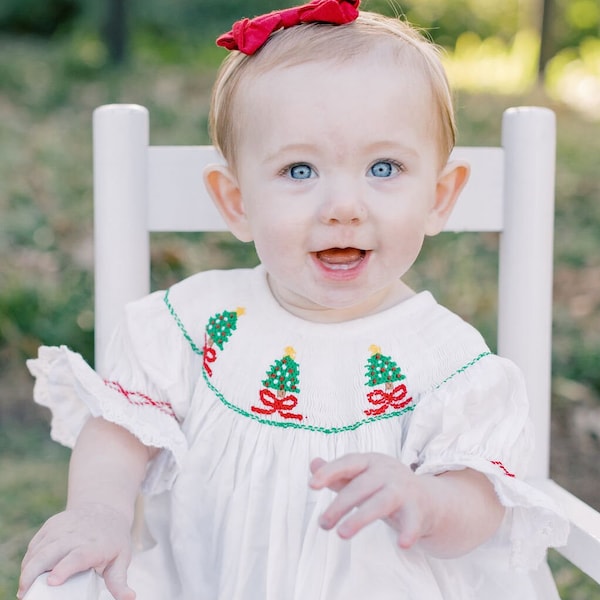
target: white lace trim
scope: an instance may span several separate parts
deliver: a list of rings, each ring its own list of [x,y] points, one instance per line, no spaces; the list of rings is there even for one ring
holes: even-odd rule
[[[127,429],[145,445],[165,449],[149,465],[143,488],[145,493],[158,493],[170,488],[178,472],[187,449],[187,442],[175,418],[153,405],[131,403],[124,394],[106,385],[102,378],[86,363],[80,355],[71,351],[66,346],[54,347],[44,347],[39,348],[38,359],[28,360],[27,366],[36,379],[34,390],[34,401],[52,410],[51,435],[54,440],[68,447],[73,447],[82,427],[90,416],[100,416]]]
[[[569,531],[569,525],[560,507],[549,497],[524,481],[512,476],[496,463],[477,457],[464,456],[459,459],[453,457],[448,463],[424,464],[416,469],[416,474],[439,474],[447,471],[471,468],[485,474],[491,481],[502,505],[508,509],[508,517],[494,536],[510,544],[510,568],[523,571],[537,568],[545,558],[548,547],[559,547],[565,545]]]

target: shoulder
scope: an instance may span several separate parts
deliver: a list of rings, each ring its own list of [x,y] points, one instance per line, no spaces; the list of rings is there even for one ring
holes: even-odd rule
[[[426,396],[431,394],[442,397],[457,395],[466,398],[472,394],[474,400],[483,396],[496,399],[514,396],[520,405],[526,398],[524,381],[520,369],[511,361],[494,353],[478,330],[460,316],[435,301],[431,294],[425,293],[426,299],[422,302],[419,314],[414,316],[421,351],[415,354],[421,357],[419,362],[413,361],[415,373],[419,373],[421,383],[420,390]]]
[[[186,314],[202,312],[205,308],[209,313],[214,305],[249,292],[263,276],[262,271],[258,268],[253,269],[214,270],[198,273],[183,280],[166,289],[156,291],[140,299],[127,304],[125,311],[127,316],[132,316],[142,315],[146,318],[167,318],[174,313]]]
[[[236,312],[258,294],[263,293],[266,283],[264,272],[260,267],[253,269],[215,270],[198,273],[177,283],[168,289],[157,291],[143,298],[128,304],[125,309],[124,327],[129,337],[140,350],[143,346],[168,348],[179,347],[190,349],[196,354],[201,354],[202,336],[204,325],[215,315],[230,311]]]
[[[200,273],[178,283],[162,293],[162,303],[172,318],[177,317],[185,323],[206,321],[212,314],[226,309],[233,310],[248,303],[266,287],[266,276],[262,267],[251,269],[214,270]]]
[[[421,292],[408,301],[408,305],[390,320],[390,333],[394,338],[405,363],[407,371],[413,374],[413,383],[418,390],[422,392],[436,388],[444,382],[465,372],[478,363],[487,363],[492,354],[489,347],[478,330],[455,313],[438,303],[429,292]]]
[[[415,322],[424,341],[435,347],[447,347],[452,348],[454,352],[464,349],[468,354],[476,350],[483,351],[489,350],[488,346],[480,332],[472,325],[466,321],[459,315],[437,302],[428,291],[418,295],[420,299],[420,309],[415,316]]]

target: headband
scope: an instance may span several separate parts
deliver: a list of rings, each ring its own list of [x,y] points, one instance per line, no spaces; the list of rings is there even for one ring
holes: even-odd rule
[[[338,25],[353,22],[358,16],[358,6],[361,0],[314,0],[307,4],[300,6],[276,11],[250,19],[245,18],[234,23],[231,31],[220,36],[216,41],[217,45],[230,50],[237,50],[247,55],[251,55],[261,48],[272,33],[279,29],[292,27],[304,23],[324,23]]]

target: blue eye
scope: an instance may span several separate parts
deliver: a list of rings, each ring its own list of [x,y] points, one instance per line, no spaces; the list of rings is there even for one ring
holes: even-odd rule
[[[312,167],[306,164],[297,164],[291,166],[288,171],[289,175],[292,179],[308,179],[314,176],[314,171]]]
[[[375,163],[370,167],[369,171],[370,175],[376,177],[381,178],[385,178],[390,177],[394,174],[399,171],[399,167],[394,163],[390,161],[383,161],[383,160]]]

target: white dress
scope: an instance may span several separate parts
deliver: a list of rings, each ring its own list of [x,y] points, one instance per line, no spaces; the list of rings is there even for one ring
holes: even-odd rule
[[[345,323],[325,324],[303,321],[281,308],[271,295],[263,266],[251,270],[213,271],[200,274],[128,306],[123,323],[114,336],[109,353],[111,367],[99,377],[78,355],[63,347],[43,348],[29,366],[36,379],[35,400],[53,410],[52,436],[70,447],[89,414],[100,415],[127,428],[146,443],[163,449],[149,466],[144,485],[144,531],[130,569],[130,582],[141,600],[338,600],[372,598],[379,600],[498,600],[533,599],[532,570],[543,564],[546,548],[564,543],[568,526],[552,500],[522,481],[532,444],[524,382],[514,364],[491,353],[478,332],[423,292],[384,312]],[[353,452],[378,452],[397,457],[417,473],[436,473],[469,467],[487,474],[507,512],[501,528],[488,542],[460,559],[435,559],[417,545],[408,551],[397,548],[395,533],[382,522],[373,523],[349,542],[319,528],[317,519],[331,501],[334,493],[309,489],[309,462],[317,456],[329,460]]]

